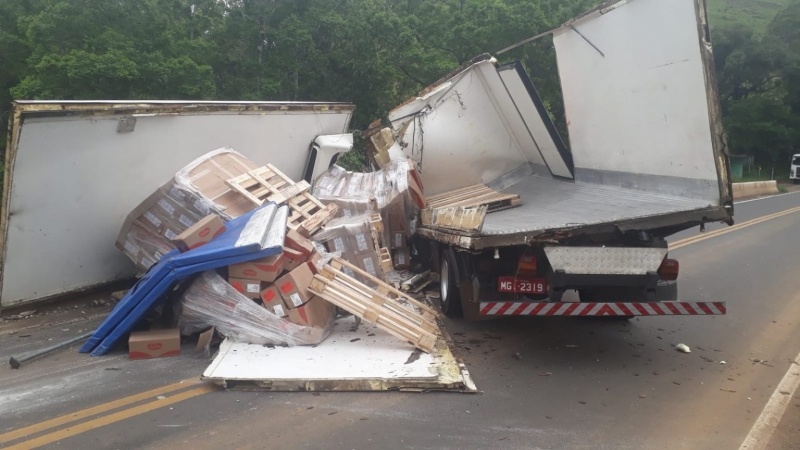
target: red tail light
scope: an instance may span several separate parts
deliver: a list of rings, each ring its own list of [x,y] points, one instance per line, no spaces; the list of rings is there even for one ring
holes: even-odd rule
[[[532,255],[522,255],[519,260],[518,264],[517,273],[523,275],[535,275],[538,270],[538,262],[536,256]]]
[[[658,274],[661,280],[668,281],[673,281],[677,279],[679,274],[679,261],[672,259],[665,259],[660,266],[658,270]]]

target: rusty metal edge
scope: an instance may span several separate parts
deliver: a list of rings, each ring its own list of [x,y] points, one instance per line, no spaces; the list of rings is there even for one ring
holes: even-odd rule
[[[729,157],[730,153],[728,148],[726,135],[722,119],[722,114],[716,76],[716,72],[706,5],[706,0],[694,0],[697,25],[699,52],[703,63],[704,77],[706,88],[710,129],[713,152],[717,170],[720,195],[720,204],[726,208],[728,215],[726,222],[729,226],[733,224],[733,214],[734,210],[732,185],[730,173]]]
[[[11,187],[13,182],[13,169],[15,162],[18,141],[21,128],[22,112],[15,103],[12,107],[10,121],[9,119],[7,142],[5,153],[3,186],[2,199],[0,203],[0,311],[3,310],[2,300],[2,296],[4,280],[4,268],[7,252],[6,244],[10,214],[9,211],[11,191]]]
[[[172,114],[203,114],[224,112],[237,113],[252,113],[263,112],[267,113],[282,112],[288,113],[313,111],[319,113],[352,113],[356,110],[352,103],[319,102],[193,102],[171,101],[36,101],[18,100],[13,103],[15,108],[28,117],[38,117],[80,115],[104,115],[149,114],[161,115]]]

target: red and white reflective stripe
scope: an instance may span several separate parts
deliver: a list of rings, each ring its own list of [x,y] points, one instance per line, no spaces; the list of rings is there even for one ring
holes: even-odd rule
[[[599,303],[555,302],[480,302],[480,315],[489,316],[515,316],[519,315],[528,316],[648,316],[671,315],[726,315],[726,302],[659,302],[639,303],[635,302]]]

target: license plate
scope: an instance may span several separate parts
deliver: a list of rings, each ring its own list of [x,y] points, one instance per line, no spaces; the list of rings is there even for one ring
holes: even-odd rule
[[[546,280],[541,278],[498,277],[498,292],[516,293],[537,294],[546,294],[547,289]]]

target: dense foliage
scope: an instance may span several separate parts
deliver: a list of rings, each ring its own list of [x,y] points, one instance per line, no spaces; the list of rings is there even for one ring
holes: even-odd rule
[[[362,129],[404,98],[480,53],[495,51],[521,39],[552,28],[600,0],[46,0],[0,1],[0,120],[6,122],[11,99],[184,99],[352,101],[358,106],[353,128]],[[756,34],[745,25],[729,24],[713,29],[720,86],[732,153],[753,155],[764,164],[787,160],[786,155],[800,146],[800,0],[793,0],[768,23],[767,31]],[[563,124],[563,116],[552,46],[547,38],[503,55],[503,60],[522,60],[554,115]]]

